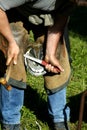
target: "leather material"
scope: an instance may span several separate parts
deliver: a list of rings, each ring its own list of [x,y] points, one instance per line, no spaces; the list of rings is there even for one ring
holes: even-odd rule
[[[69,60],[69,59],[66,47],[65,41],[63,38],[58,45],[58,47],[56,55],[59,61],[61,66],[62,66],[64,70],[65,71],[58,74],[55,74],[49,73],[44,76],[46,89],[48,89],[50,91],[55,92],[64,87],[68,85],[69,79],[70,79],[71,71]]]
[[[0,53],[1,51],[0,57],[1,63],[0,65],[1,77],[5,75],[6,79],[9,82],[7,83],[17,87],[25,88],[26,86],[26,72],[24,63],[24,59],[23,54],[25,53],[26,49],[29,44],[29,36],[27,30],[23,27],[23,23],[22,22],[18,22],[16,23],[10,23],[11,30],[16,41],[16,42],[18,45],[20,49],[20,50],[17,61],[17,65],[10,64],[9,66],[6,66],[6,56],[7,58],[6,52],[8,48],[8,43],[6,39],[0,34]]]

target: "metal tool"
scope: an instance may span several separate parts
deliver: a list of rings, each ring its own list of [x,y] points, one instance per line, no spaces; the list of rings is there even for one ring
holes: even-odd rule
[[[1,79],[0,77],[0,83],[9,91],[10,91],[12,87],[7,83],[6,79],[2,77]]]
[[[0,82],[9,92],[12,88],[12,86],[8,84],[8,80],[9,80],[12,67],[13,61],[12,59],[11,62],[8,68],[8,71],[5,77],[1,77],[0,80]]]
[[[41,66],[46,66],[48,63],[46,61],[35,58],[26,54],[24,54],[24,57],[37,63],[43,65]],[[53,68],[58,70],[56,71],[61,71],[56,67]]]

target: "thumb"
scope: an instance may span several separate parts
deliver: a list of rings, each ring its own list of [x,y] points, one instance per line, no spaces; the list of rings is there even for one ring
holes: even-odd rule
[[[52,60],[52,65],[53,65],[59,69],[61,73],[62,72],[64,71],[64,70],[62,66],[61,64],[60,66],[60,63],[58,59],[54,58],[54,60]],[[53,63],[53,61],[54,61],[54,62]]]
[[[7,66],[10,65],[11,61],[12,61],[12,57],[8,57],[6,63]]]

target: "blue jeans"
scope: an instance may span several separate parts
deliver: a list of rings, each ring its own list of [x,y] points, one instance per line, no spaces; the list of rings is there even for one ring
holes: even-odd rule
[[[66,87],[64,88],[59,91],[55,93],[51,94],[48,95],[48,110],[49,114],[52,119],[54,123],[60,122],[69,121],[70,114],[70,110],[69,107],[66,106]]]
[[[24,90],[18,89],[14,87],[11,87],[13,88],[9,91],[5,89],[7,88],[4,88],[1,84],[0,86],[0,114],[1,122],[5,124],[19,124],[20,122],[20,116],[21,116],[20,114],[20,110],[23,105],[24,95]]]
[[[24,90],[19,89],[12,87],[12,91],[11,89],[10,91],[6,90],[1,84],[0,89],[0,113],[2,121],[2,123],[7,124],[19,124],[20,122],[20,116],[21,118],[20,110],[23,105],[24,95]],[[65,105],[66,107],[66,88],[63,88],[63,89],[53,94],[49,95],[48,96],[48,109],[49,115],[53,118],[53,122],[64,122],[66,116],[67,120],[69,120],[69,108],[67,107],[66,109]]]

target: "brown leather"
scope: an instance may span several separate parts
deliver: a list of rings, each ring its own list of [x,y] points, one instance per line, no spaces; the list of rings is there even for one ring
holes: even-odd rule
[[[63,40],[62,39],[58,45],[58,47],[57,54],[56,54],[61,66],[64,68],[64,72],[62,72],[58,74],[53,74],[49,73],[45,76],[44,77],[45,81],[45,85],[47,89],[55,91],[53,90],[58,89],[59,89],[67,85],[70,78],[71,71],[69,61],[69,57],[68,56],[66,47],[64,39]]]
[[[8,43],[6,39],[0,34],[0,54],[1,52],[0,57],[0,62],[3,64],[0,64],[0,72],[2,75],[0,76],[4,76],[5,73],[6,79],[9,81],[7,82],[11,82],[11,85],[13,81],[14,82],[15,79],[15,83],[14,84],[13,82],[14,87],[16,82],[18,86],[19,85],[20,87],[19,83],[20,85],[20,82],[26,83],[26,73],[24,63],[24,59],[23,55],[26,50],[29,43],[29,35],[27,31],[23,26],[23,23],[21,22],[17,22],[15,23],[10,23],[11,30],[16,41],[20,49],[20,53],[19,53],[17,61],[17,65],[13,65],[12,62],[7,68],[6,63],[6,59],[7,55],[6,54],[8,47]],[[17,82],[18,80],[18,84]]]

